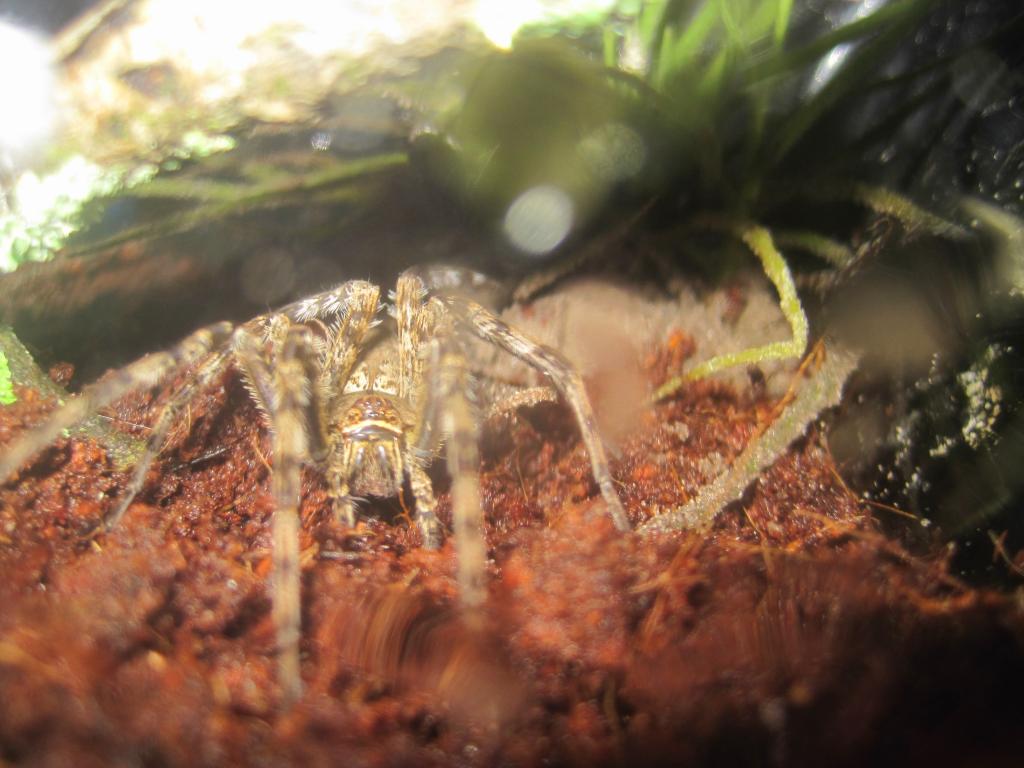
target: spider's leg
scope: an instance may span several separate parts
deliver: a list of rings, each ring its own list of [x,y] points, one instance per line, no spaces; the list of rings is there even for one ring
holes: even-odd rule
[[[538,386],[515,390],[498,398],[484,398],[492,403],[485,413],[485,421],[510,414],[522,408],[529,408],[545,402],[558,402],[558,393],[549,386]]]
[[[182,366],[188,366],[201,359],[224,342],[233,328],[232,323],[222,322],[195,331],[170,350],[150,354],[118,370],[108,377],[85,388],[79,396],[71,398],[39,426],[5,449],[0,462],[0,482],[6,480],[28,459],[55,440],[61,433],[133,389],[151,387],[172,371]]]
[[[431,342],[427,417],[437,420],[436,430],[446,437],[448,466],[452,481],[451,491],[454,538],[458,561],[457,577],[462,601],[467,607],[474,607],[482,603],[485,593],[486,544],[483,537],[483,524],[478,483],[479,462],[478,449],[479,433],[477,419],[468,396],[467,364],[464,357],[452,343],[443,345],[436,339]],[[429,479],[421,467],[415,465],[421,477],[421,490],[417,490],[416,472],[411,472],[411,485],[416,496],[417,518],[425,537],[439,525],[433,510],[434,498]]]
[[[286,314],[276,313],[255,318],[245,325],[246,334],[236,333],[236,338],[246,338],[248,354],[239,354],[236,342],[235,356],[236,366],[242,375],[244,385],[263,416],[268,427],[272,428],[270,414],[275,406],[277,392],[274,376],[270,373],[282,356],[286,340],[294,326],[292,321]],[[315,460],[323,456],[326,449],[323,427],[326,422],[328,405],[316,390],[310,399],[305,416],[305,423],[311,427],[308,435],[310,456]],[[329,342],[324,342],[321,335],[310,332],[308,336],[312,346],[305,352],[307,361],[313,365],[309,373],[310,382],[318,379],[320,372],[317,361],[322,360]],[[256,346],[251,339],[258,333],[266,344]],[[320,321],[308,321],[305,326],[315,325],[322,330],[326,326]],[[262,367],[254,368],[253,360],[263,362]]]
[[[306,421],[311,395],[310,373],[315,370],[314,343],[307,327],[290,327],[272,371],[262,357],[259,342],[247,332],[238,333],[235,353],[243,366],[258,380],[271,383],[274,395],[267,403],[273,435],[274,470],[272,476],[272,492],[274,497],[272,594],[273,614],[277,635],[279,678],[284,704],[288,706],[298,699],[302,690],[299,654],[301,631],[301,583],[299,530],[300,469],[310,456]]]
[[[332,311],[340,316],[337,324],[333,326],[331,339],[319,359],[314,400],[319,424],[315,434],[327,436],[333,428],[328,422],[333,410],[331,405],[344,391],[363,346],[367,332],[374,326],[379,308],[379,287],[366,281],[350,281],[342,286],[343,296],[335,303]],[[347,527],[354,527],[356,521],[354,505],[349,494],[348,470],[327,472],[328,490],[335,518]]]
[[[417,276],[431,294],[437,296],[460,296],[476,301],[489,308],[508,304],[510,290],[508,286],[479,271],[467,267],[450,265],[429,265],[408,268],[399,279],[408,276]]]
[[[210,355],[201,364],[193,376],[176,391],[164,406],[159,415],[144,449],[136,464],[131,478],[114,510],[106,519],[106,526],[108,530],[112,529],[118,524],[138,493],[144,485],[148,469],[162,447],[168,431],[184,405],[190,401],[197,391],[201,391],[223,370],[229,359],[228,352],[221,350]]]
[[[398,352],[399,358],[398,397],[409,398],[419,378],[420,365],[419,352],[421,342],[433,332],[433,314],[426,307],[427,289],[422,280],[412,272],[406,271],[399,276],[395,290],[391,297],[393,304],[393,311],[397,327],[399,344]]]
[[[443,537],[440,523],[436,516],[436,499],[434,495],[431,481],[422,464],[414,460],[409,463],[408,469],[410,484],[415,500],[415,512],[417,525],[420,529],[423,540],[423,546],[428,549],[436,549],[440,547]]]
[[[329,471],[327,475],[328,494],[331,500],[333,513],[336,520],[350,529],[356,525],[355,507],[349,493],[350,489],[346,473],[339,471]]]
[[[379,288],[371,283],[363,281],[350,281],[344,285],[346,295],[336,311],[341,316],[333,330],[333,335],[321,359],[317,379],[318,402],[322,403],[321,415],[325,418],[330,410],[329,405],[336,397],[342,394],[362,347],[367,331],[374,325],[379,306]],[[327,434],[326,424],[322,424],[322,433]]]
[[[275,313],[284,315],[294,322],[305,322],[316,319],[328,319],[344,314],[358,296],[371,290],[378,293],[379,289],[370,282],[359,280],[352,280],[343,283],[329,290],[305,298],[282,307]]]
[[[449,297],[445,303],[453,313],[475,333],[486,341],[497,345],[546,374],[573,411],[580,429],[582,439],[590,457],[593,474],[615,525],[621,530],[630,530],[630,524],[614,486],[604,447],[598,432],[595,418],[582,380],[573,366],[555,350],[533,341],[478,304],[458,297]]]
[[[271,413],[274,409],[277,396],[274,378],[271,374],[283,348],[292,325],[291,320],[284,314],[274,314],[257,318],[236,331],[233,339],[232,352],[238,369],[242,376],[243,384],[269,426]]]

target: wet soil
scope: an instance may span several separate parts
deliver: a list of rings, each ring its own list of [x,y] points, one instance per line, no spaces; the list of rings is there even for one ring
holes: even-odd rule
[[[105,534],[99,524],[129,476],[114,469],[102,447],[88,439],[63,440],[40,454],[0,495],[0,763],[32,765],[615,765],[619,764],[908,765],[1010,764],[1024,746],[1019,692],[1024,681],[1024,618],[1011,596],[969,588],[950,575],[942,554],[912,553],[890,536],[843,482],[822,435],[813,429],[719,517],[713,531],[645,537],[617,532],[604,514],[570,415],[559,404],[546,404],[497,418],[484,428],[481,480],[490,555],[488,599],[478,622],[468,622],[459,609],[453,547],[424,551],[402,500],[370,501],[356,530],[345,530],[330,519],[322,475],[311,467],[303,478],[303,699],[288,712],[278,708],[269,588],[270,552],[269,438],[236,375],[229,371],[213,388],[197,396],[120,527]],[[612,468],[633,524],[687,500],[737,454],[773,414],[774,401],[711,382],[693,384],[642,418],[621,444]],[[168,390],[133,394],[105,412],[117,427],[142,438]],[[0,445],[38,422],[54,405],[23,388],[15,405],[0,409]],[[652,380],[661,380],[688,347],[678,343],[648,363]],[[448,480],[440,460],[432,470],[444,521],[449,524]]]

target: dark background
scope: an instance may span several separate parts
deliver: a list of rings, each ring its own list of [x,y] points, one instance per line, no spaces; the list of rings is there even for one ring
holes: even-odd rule
[[[83,10],[97,3],[90,0],[0,0],[0,19],[43,31],[54,32]]]

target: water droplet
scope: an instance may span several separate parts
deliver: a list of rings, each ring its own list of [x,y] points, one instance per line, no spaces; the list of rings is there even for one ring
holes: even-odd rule
[[[325,151],[330,148],[333,138],[331,133],[326,131],[315,131],[310,138],[310,144],[313,150],[318,151]]]
[[[504,230],[511,243],[522,251],[534,255],[541,255],[549,252],[558,246],[571,231],[574,221],[574,205],[567,193],[554,185],[539,185],[522,192],[509,207],[504,218]]]

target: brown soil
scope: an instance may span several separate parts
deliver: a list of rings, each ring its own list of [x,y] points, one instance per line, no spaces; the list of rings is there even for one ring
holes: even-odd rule
[[[453,548],[426,552],[399,501],[371,503],[358,530],[346,531],[329,519],[322,477],[312,470],[304,474],[303,699],[290,711],[278,711],[268,577],[270,558],[269,439],[236,376],[229,374],[192,404],[188,423],[172,440],[120,528],[107,535],[96,530],[128,475],[113,470],[102,448],[87,440],[63,441],[42,453],[0,497],[0,762],[33,765],[572,765],[623,764],[911,765],[1006,764],[1024,748],[1019,691],[1024,680],[1024,621],[1010,598],[966,587],[948,574],[942,558],[921,559],[882,534],[869,512],[843,484],[821,435],[798,441],[737,505],[724,511],[711,534],[621,535],[604,516],[571,417],[558,405],[545,405],[496,420],[485,429],[482,490],[491,556],[489,593],[481,628],[464,623],[458,607]],[[613,470],[634,523],[684,501],[736,454],[771,415],[774,404],[706,381],[659,406],[623,444]],[[0,444],[36,422],[53,406],[23,389],[16,405],[0,409]],[[107,414],[140,435],[165,393],[128,397]],[[447,479],[441,461],[433,470],[443,516],[448,516]]]

